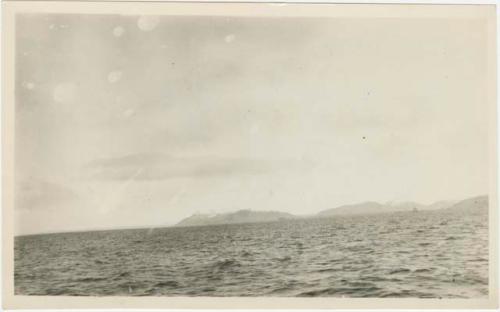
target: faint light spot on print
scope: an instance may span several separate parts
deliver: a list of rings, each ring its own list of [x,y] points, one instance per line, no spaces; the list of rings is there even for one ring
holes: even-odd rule
[[[234,41],[235,40],[235,36],[234,34],[230,34],[226,36],[225,37],[224,39],[226,43],[230,43]]]
[[[145,31],[151,31],[155,29],[158,25],[161,19],[157,16],[151,15],[143,15],[138,18],[137,25],[140,30]]]
[[[115,26],[112,32],[115,37],[121,37],[124,33],[125,31],[123,27],[119,26],[116,27]]]
[[[35,84],[32,82],[24,82],[23,85],[23,87],[29,90],[33,90],[35,88]]]
[[[123,71],[114,70],[116,71],[110,71],[107,77],[108,82],[110,83],[114,83],[118,82],[121,78],[123,73],[121,72]]]
[[[73,101],[75,98],[76,91],[76,87],[74,83],[67,82],[63,82],[56,85],[53,91],[53,98],[56,102],[61,103],[67,103]]]
[[[133,116],[134,114],[135,116],[135,110],[131,109],[128,109],[123,112],[123,116],[126,118],[129,118]]]

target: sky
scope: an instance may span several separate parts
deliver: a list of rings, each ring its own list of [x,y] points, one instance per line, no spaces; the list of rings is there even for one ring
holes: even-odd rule
[[[455,200],[488,193],[488,109],[486,103],[486,22],[480,19],[384,18],[293,18],[153,16],[54,14],[23,14],[16,17],[15,233],[20,234],[111,228],[169,226],[194,213],[220,213],[242,209],[283,211],[304,215],[346,204],[367,201],[414,201],[427,204],[440,200]]]

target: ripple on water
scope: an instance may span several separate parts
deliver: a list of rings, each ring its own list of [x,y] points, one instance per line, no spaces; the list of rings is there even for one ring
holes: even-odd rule
[[[15,238],[15,293],[25,295],[45,295],[216,296],[308,296],[359,297],[482,298],[488,297],[488,215],[453,216],[423,211],[416,216],[411,213],[391,214],[390,219],[383,215],[359,216],[317,219],[303,219],[277,223],[155,229],[153,234],[148,229],[24,236]]]

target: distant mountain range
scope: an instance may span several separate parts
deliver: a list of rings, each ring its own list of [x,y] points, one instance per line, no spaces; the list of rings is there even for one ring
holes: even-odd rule
[[[391,202],[383,204],[375,202],[366,202],[349,205],[345,205],[338,207],[321,211],[317,215],[324,216],[346,215],[361,214],[384,213],[390,212],[422,210],[433,210],[451,207],[457,203],[457,201],[440,201],[429,205],[425,205],[413,202]]]
[[[488,196],[484,195],[486,196],[479,196],[471,198],[466,199],[457,203],[456,204],[449,207],[444,207],[445,210],[450,210],[462,212],[463,212],[486,211],[487,213],[489,206]]]
[[[356,204],[345,205],[334,208],[321,211],[314,215],[306,216],[311,218],[318,217],[329,217],[345,215],[370,214],[411,211],[435,210],[467,212],[480,211],[487,211],[488,207],[488,195],[483,195],[459,201],[441,201],[428,205],[424,205],[412,202],[391,202],[382,204],[375,202],[364,202]],[[240,210],[235,212],[215,214],[195,214],[180,221],[176,226],[191,226],[214,225],[229,224],[248,223],[271,222],[301,218],[305,218],[302,216],[296,216],[290,213],[274,211],[262,211]]]

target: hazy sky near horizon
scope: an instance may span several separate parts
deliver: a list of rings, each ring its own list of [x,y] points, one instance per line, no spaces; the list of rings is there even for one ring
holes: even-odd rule
[[[486,104],[486,23],[479,19],[341,19],[119,16],[115,15],[32,15],[17,15],[16,56],[16,186],[15,229],[17,234],[105,227],[170,225],[194,213],[226,212],[241,209],[276,210],[305,215],[344,204],[366,201],[415,201],[426,203],[446,199],[461,199],[488,192],[488,108]]]

